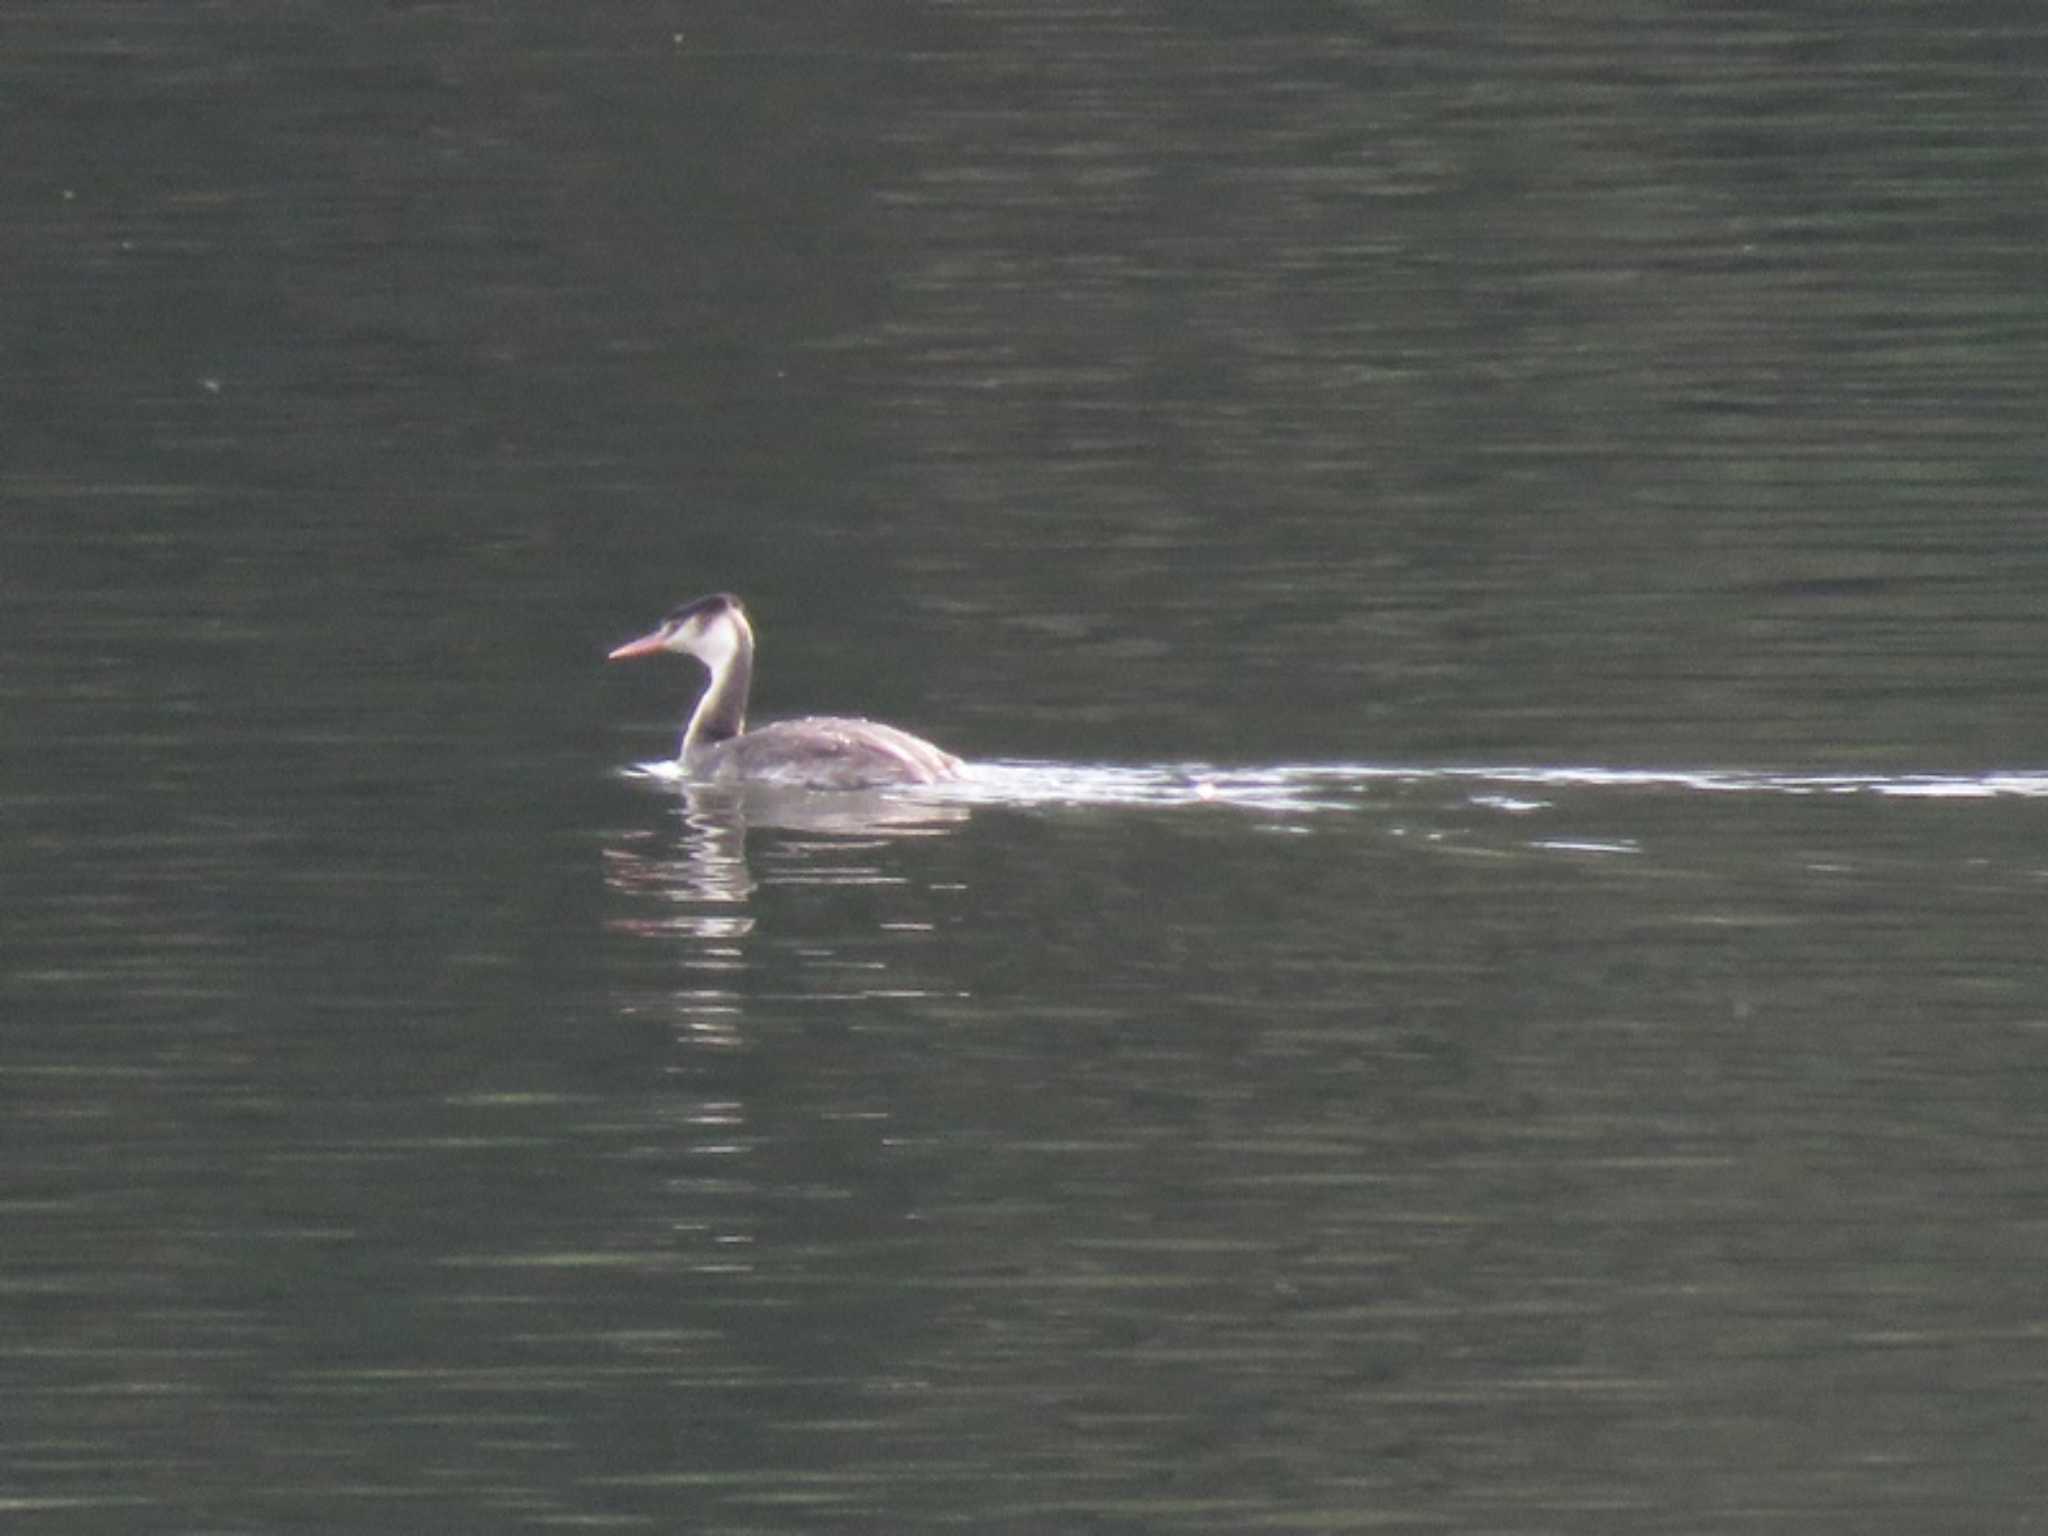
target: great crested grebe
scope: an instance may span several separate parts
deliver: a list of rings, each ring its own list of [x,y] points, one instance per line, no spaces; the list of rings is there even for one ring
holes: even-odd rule
[[[711,675],[682,736],[678,763],[691,776],[704,779],[754,781],[813,788],[846,789],[930,783],[957,777],[961,761],[931,743],[896,728],[858,718],[812,717],[776,722],[748,732],[745,719],[754,652],[754,636],[740,600],[722,592],[694,599],[673,610],[656,629],[609,652],[610,661],[668,652],[690,655],[705,665]]]

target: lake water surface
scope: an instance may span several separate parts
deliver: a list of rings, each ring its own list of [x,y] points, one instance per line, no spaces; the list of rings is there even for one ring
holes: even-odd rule
[[[972,2],[845,10],[76,6],[24,12],[0,65],[6,448],[0,460],[0,1128],[0,1524],[18,1531],[1514,1532],[2030,1530],[2040,1520],[2048,1358],[2048,741],[2040,73],[2048,21],[1937,8],[1220,6],[1151,0],[1045,8]],[[601,662],[679,598],[740,590],[761,632],[758,716],[841,709],[901,722],[974,760],[958,787],[855,797],[713,792],[655,771],[698,678],[686,664]]]

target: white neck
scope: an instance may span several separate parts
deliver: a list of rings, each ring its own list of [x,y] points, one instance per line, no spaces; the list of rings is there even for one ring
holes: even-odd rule
[[[744,730],[752,666],[753,638],[744,618],[732,612],[722,616],[699,635],[688,650],[707,666],[711,677],[692,714],[681,743],[681,756],[687,761],[696,752],[740,735]]]

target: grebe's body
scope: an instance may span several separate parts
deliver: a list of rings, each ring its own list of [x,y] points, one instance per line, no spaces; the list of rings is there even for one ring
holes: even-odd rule
[[[738,598],[722,593],[700,598],[674,609],[655,630],[608,653],[609,661],[667,652],[694,656],[711,675],[682,736],[678,762],[691,777],[717,781],[750,781],[820,789],[849,789],[934,783],[958,776],[960,761],[929,742],[893,727],[857,718],[810,717],[773,723],[748,732],[745,721],[754,650],[753,632]]]

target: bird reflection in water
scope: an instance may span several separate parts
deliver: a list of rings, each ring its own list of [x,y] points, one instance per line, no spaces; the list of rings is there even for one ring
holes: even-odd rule
[[[675,823],[621,833],[604,852],[605,883],[619,900],[607,925],[613,933],[664,942],[700,984],[665,991],[653,1005],[673,1014],[689,1037],[703,1046],[740,1045],[743,1001],[733,982],[750,964],[747,951],[758,921],[751,905],[759,885],[901,885],[904,876],[878,855],[897,839],[941,835],[968,821],[970,805],[891,797],[883,792],[840,791],[828,794],[765,785],[681,782],[652,773],[639,775],[677,796]],[[779,833],[753,855],[764,866],[758,877],[746,847],[748,831]]]
[[[817,834],[817,840],[779,840],[774,847],[774,881],[788,885],[886,885],[898,878],[885,867],[857,855],[901,838],[935,838],[973,816],[972,806],[929,799],[903,799],[875,791],[840,791],[826,795],[769,784],[681,784],[676,785],[681,835],[673,839],[650,828],[630,835],[634,845],[606,849],[606,886],[634,897],[633,910],[614,919],[614,931],[654,938],[679,935],[718,941],[744,937],[755,927],[748,906],[758,883],[745,845],[750,829]]]

